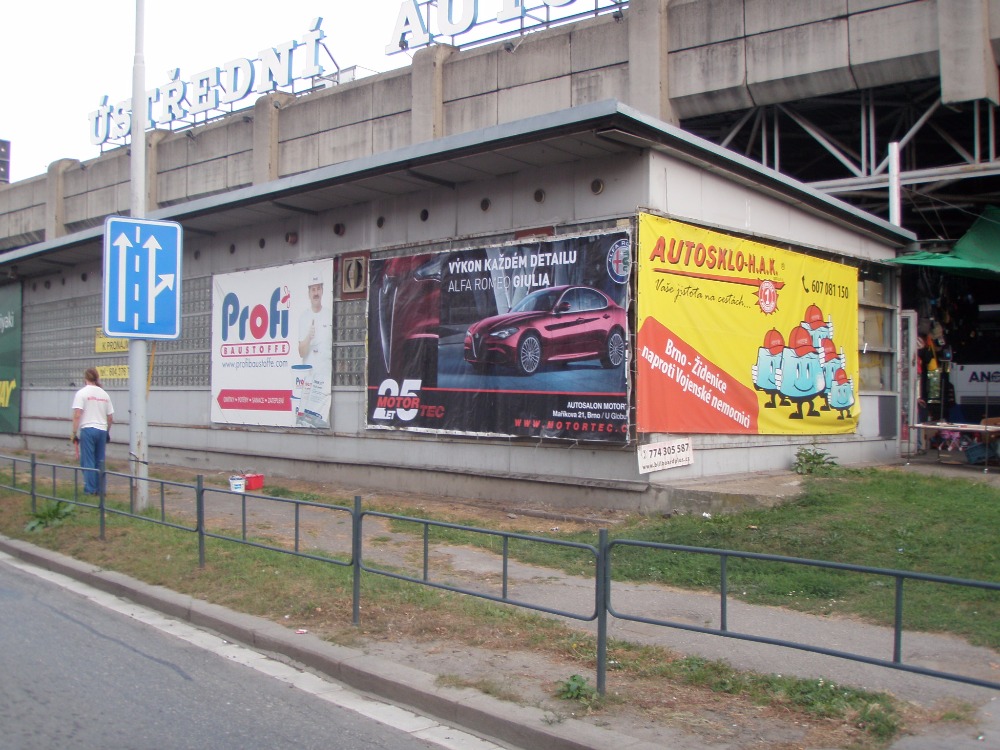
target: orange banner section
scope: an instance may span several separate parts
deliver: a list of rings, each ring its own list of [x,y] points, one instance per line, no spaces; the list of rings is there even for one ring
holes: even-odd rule
[[[751,434],[814,434],[855,432],[859,413],[854,383],[858,382],[857,269],[749,240],[641,213],[638,244],[637,425],[639,432]]]
[[[672,417],[672,431],[684,433],[712,433],[757,432],[758,401],[755,393],[711,362],[703,360],[696,349],[653,318],[646,318],[639,332],[640,345],[637,355],[637,404],[684,404]]]

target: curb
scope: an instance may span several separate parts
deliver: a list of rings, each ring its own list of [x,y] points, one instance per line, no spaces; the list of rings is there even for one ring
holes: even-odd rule
[[[89,564],[47,549],[0,535],[0,551],[43,569],[70,577],[101,591],[130,600],[171,617],[213,631],[243,645],[288,659],[350,687],[486,737],[512,744],[524,750],[639,750],[661,750],[664,744],[641,741],[569,718],[556,725],[546,725],[546,711],[504,702],[470,689],[438,687],[434,675],[352,649],[331,644],[312,634],[296,634],[272,621],[235,611]]]

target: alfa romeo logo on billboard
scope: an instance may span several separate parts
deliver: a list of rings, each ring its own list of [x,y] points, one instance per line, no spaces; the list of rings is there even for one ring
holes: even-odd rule
[[[609,276],[618,284],[626,284],[629,278],[631,266],[631,257],[630,242],[627,238],[616,241],[609,250],[607,257],[607,268]]]

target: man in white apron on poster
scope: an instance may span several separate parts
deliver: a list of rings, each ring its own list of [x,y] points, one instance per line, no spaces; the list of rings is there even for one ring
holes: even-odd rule
[[[308,288],[309,306],[299,317],[299,353],[303,364],[310,366],[310,381],[308,387],[303,389],[301,411],[296,423],[304,426],[329,427],[332,377],[333,325],[331,310],[324,308],[324,284],[320,273],[314,273],[310,276]]]

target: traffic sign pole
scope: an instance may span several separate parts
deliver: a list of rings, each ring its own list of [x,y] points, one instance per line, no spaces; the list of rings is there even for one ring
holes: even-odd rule
[[[148,485],[147,403],[148,393],[146,389],[148,373],[147,345],[145,339],[131,339],[129,347],[129,387],[131,414],[129,443],[134,489],[137,510],[142,511],[148,507],[149,500]],[[130,162],[131,214],[134,219],[145,218],[146,206],[146,148],[145,129],[146,125],[144,39],[144,0],[136,0],[135,29],[135,52],[133,66],[131,116],[131,157]]]

